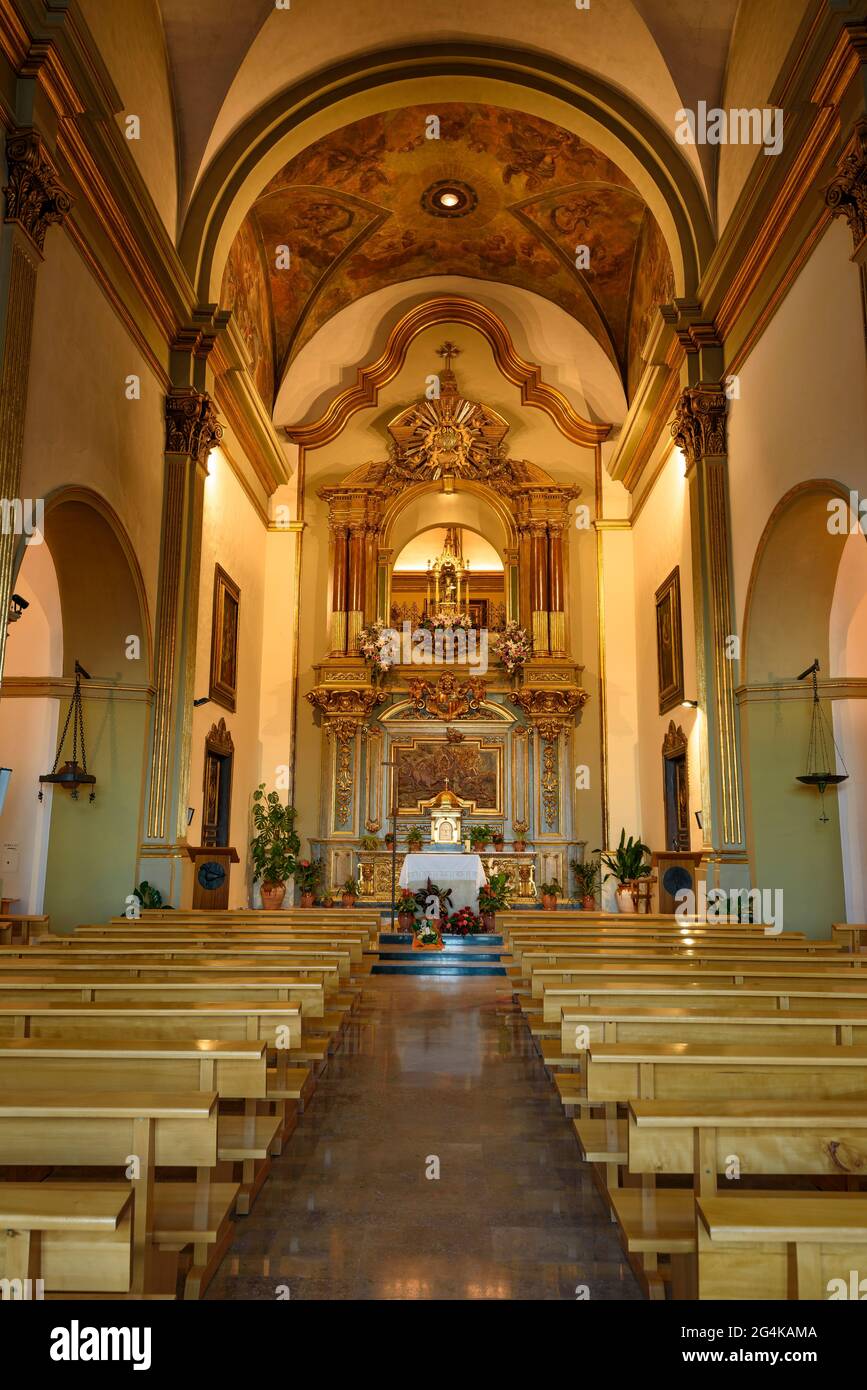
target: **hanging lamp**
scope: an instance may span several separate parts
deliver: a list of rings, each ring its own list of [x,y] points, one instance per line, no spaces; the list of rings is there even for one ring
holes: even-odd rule
[[[79,786],[91,786],[89,801],[94,802],[96,776],[88,773],[84,729],[81,683],[82,676],[89,680],[89,675],[76,659],[75,664],[75,685],[51,772],[39,777],[40,783],[60,786],[70,791],[72,799],[79,800]],[[73,732],[72,759],[66,762],[57,770],[71,722]],[[37,799],[43,801],[43,790],[41,786]],[[79,742],[82,762],[78,763]]]
[[[812,682],[812,709],[806,773],[798,776],[797,780],[803,784],[816,787],[819,791],[821,807],[820,822],[826,823],[829,819],[825,811],[824,795],[827,787],[839,785],[849,778],[845,763],[833,737],[833,733],[821,706],[818,690],[817,674],[820,669],[819,658],[797,678],[801,681],[810,675]],[[835,771],[838,761],[843,768],[842,774]]]

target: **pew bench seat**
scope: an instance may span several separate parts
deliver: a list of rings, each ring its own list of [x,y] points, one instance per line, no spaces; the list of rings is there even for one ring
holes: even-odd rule
[[[36,1281],[41,1279],[44,1292],[126,1293],[130,1288],[132,1271],[132,1222],[133,1194],[129,1188],[83,1183],[61,1191],[47,1183],[0,1183],[0,1277],[3,1281],[0,1298],[16,1300],[37,1297]]]
[[[867,1197],[837,1194],[792,1198],[764,1194],[703,1198],[697,1200],[698,1299],[828,1300],[835,1280],[841,1281],[847,1292],[837,1297],[860,1297],[859,1290],[850,1291],[850,1272],[863,1270],[867,1251]]]
[[[541,1039],[539,1046],[542,1059],[546,1068],[554,1068],[579,1069],[582,1064],[582,1058],[580,1054],[565,1052],[560,1038],[546,1038]]]
[[[582,1157],[586,1162],[597,1164],[625,1166],[627,1162],[627,1122],[622,1119],[575,1119],[572,1123]]]

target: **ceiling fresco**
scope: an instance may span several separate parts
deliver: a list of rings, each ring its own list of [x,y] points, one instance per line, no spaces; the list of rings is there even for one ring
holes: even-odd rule
[[[331,134],[301,152],[270,181],[252,207],[230,252],[221,302],[234,310],[254,361],[257,384],[269,408],[289,362],[325,322],[351,302],[396,281],[447,273],[509,283],[545,296],[585,326],[599,342],[630,390],[641,373],[640,353],[655,305],[671,297],[675,284],[667,249],[658,227],[632,183],[614,163],[579,137],[538,118],[490,106],[456,103],[439,107],[439,140],[426,137],[428,108],[419,106],[374,115]],[[472,191],[466,212],[432,213],[430,188],[453,180]],[[264,351],[273,354],[267,367],[258,361]]]

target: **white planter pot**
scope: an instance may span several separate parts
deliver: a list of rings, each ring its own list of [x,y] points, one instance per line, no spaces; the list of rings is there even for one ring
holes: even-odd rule
[[[631,890],[624,886],[618,886],[615,892],[615,899],[618,912],[623,913],[630,913],[634,914],[636,910]]]

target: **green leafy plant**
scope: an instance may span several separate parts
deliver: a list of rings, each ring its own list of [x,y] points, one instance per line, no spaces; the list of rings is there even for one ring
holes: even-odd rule
[[[138,900],[142,908],[149,909],[156,909],[163,907],[163,900],[161,892],[155,887],[151,885],[146,881],[142,881],[137,888],[133,889],[133,894]]]
[[[509,879],[507,873],[503,872],[489,875],[488,883],[479,889],[478,900],[480,913],[488,914],[503,910],[509,906]]]
[[[427,946],[435,944],[440,940],[439,933],[426,922],[416,927],[416,936],[420,943]]]
[[[549,882],[542,883],[539,887],[539,893],[541,897],[552,896],[560,896],[564,893],[562,886],[558,880],[554,879]]]
[[[356,881],[352,878],[348,878],[343,884],[341,890],[342,894],[350,894],[353,896],[357,896],[358,889]]]
[[[569,863],[575,875],[579,898],[592,897],[595,893],[600,871],[600,864],[598,860],[581,861],[573,860]]]
[[[631,836],[626,840],[624,827],[619,842],[613,853],[601,853],[601,861],[609,871],[604,876],[604,882],[613,877],[621,886],[651,873],[650,865],[644,862],[646,856],[651,853],[649,846]]]
[[[302,892],[315,892],[323,871],[322,860],[298,860],[295,865],[294,872],[295,886]]]
[[[492,832],[490,826],[484,824],[479,826],[474,826],[470,828],[469,837],[471,845],[486,844],[492,837]]]
[[[414,845],[421,846],[424,838],[423,832],[419,826],[412,826],[407,833],[407,844],[410,846]]]
[[[265,784],[261,783],[253,794],[252,819],[256,833],[250,843],[255,880],[271,885],[281,884],[294,875],[296,868],[296,857],[300,848],[300,840],[294,828],[297,813],[294,807],[283,805],[276,790],[265,795]]]
[[[376,836],[371,835],[367,835],[361,838],[360,845],[362,850],[367,851],[374,851],[378,849],[380,842]]]
[[[405,913],[414,915],[418,909],[418,905],[416,895],[409,888],[400,889],[400,894],[394,903],[395,911],[399,914]]]
[[[452,889],[441,889],[428,878],[425,888],[418,890],[415,896],[418,908],[423,914],[434,899],[439,899],[441,915],[446,916],[451,908]]]

